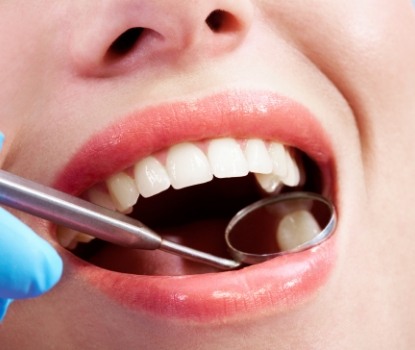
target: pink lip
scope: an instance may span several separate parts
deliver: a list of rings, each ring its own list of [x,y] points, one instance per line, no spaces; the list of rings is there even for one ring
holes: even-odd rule
[[[217,94],[204,99],[166,104],[148,108],[120,119],[90,139],[73,158],[58,178],[55,187],[70,193],[80,193],[95,182],[101,181],[117,171],[127,168],[140,158],[179,142],[206,139],[227,135],[238,138],[255,137],[277,141],[294,146],[304,151],[318,163],[324,174],[326,182],[331,183],[333,164],[331,148],[327,137],[316,119],[305,107],[287,98],[266,92],[255,92],[248,91]],[[287,310],[309,299],[327,281],[335,261],[335,239],[331,238],[320,246],[291,256],[286,256],[236,271],[177,277],[128,275],[110,271],[91,265],[71,256],[70,260],[79,275],[127,308],[153,313],[163,317],[190,319],[202,322],[226,319]]]

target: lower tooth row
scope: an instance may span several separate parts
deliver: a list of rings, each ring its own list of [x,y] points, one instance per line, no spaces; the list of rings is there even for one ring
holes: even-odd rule
[[[106,180],[106,189],[101,186],[91,188],[87,193],[88,199],[93,203],[122,212],[128,211],[137,201],[139,196],[148,197],[155,195],[171,187],[179,189],[211,181],[214,176],[218,178],[228,178],[245,176],[250,172],[254,173],[260,186],[267,192],[272,193],[283,184],[292,187],[297,186],[301,180],[299,168],[290,150],[281,144],[273,142],[268,144],[260,139],[250,139],[243,142],[230,138],[222,138],[209,141],[206,152],[195,143],[188,142],[175,145],[170,148],[163,163],[155,156],[150,156],[136,163],[131,171],[117,173]]]

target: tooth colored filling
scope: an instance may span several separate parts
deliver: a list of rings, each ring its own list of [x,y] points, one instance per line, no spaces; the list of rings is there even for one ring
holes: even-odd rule
[[[280,190],[283,185],[293,187],[298,186],[301,180],[300,170],[293,155],[293,150],[288,147],[276,142],[269,142],[258,139],[237,140],[232,138],[219,138],[200,143],[186,142],[172,146],[166,152],[151,155],[139,161],[130,168],[113,175],[104,182],[96,185],[89,189],[85,194],[86,199],[98,205],[125,213],[129,213],[140,197],[152,197],[166,190],[171,186],[175,189],[181,189],[211,181],[213,177],[220,178],[230,178],[246,176],[250,172],[254,174],[258,184],[264,192],[272,194]],[[79,235],[65,229],[59,229],[58,234],[58,241],[65,247],[72,249],[76,246],[78,242],[85,241],[85,234]]]

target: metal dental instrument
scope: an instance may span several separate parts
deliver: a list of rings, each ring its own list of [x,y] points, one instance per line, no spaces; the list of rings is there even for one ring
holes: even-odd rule
[[[329,200],[315,193],[303,192],[293,192],[262,199],[240,210],[230,221],[225,232],[225,239],[231,256],[236,260],[246,264],[256,264],[279,256],[303,251],[319,245],[333,234],[337,220],[334,206]],[[276,237],[279,228],[284,219],[289,220],[291,225],[299,227],[304,231],[309,231],[307,239],[301,242],[293,248],[284,250],[279,247]],[[296,216],[299,212],[304,218],[299,223]],[[258,232],[255,236],[252,232]]]
[[[213,266],[225,270],[238,268],[241,263],[231,260],[222,258],[181,245],[164,239],[140,222],[122,214],[93,204],[89,202],[20,177],[0,169],[0,203],[5,205],[48,220],[60,225],[82,232],[123,247],[150,250],[160,249],[164,251],[179,255],[185,258]]]
[[[244,263],[256,263],[281,254],[307,249],[322,242],[333,232],[335,224],[335,212],[332,204],[322,197],[317,195],[307,194],[307,200],[313,199],[319,203],[323,203],[328,207],[329,221],[318,235],[308,242],[297,249],[286,252],[253,252],[243,247],[239,249],[235,238],[239,235],[236,229],[246,215],[250,216],[259,208],[269,208],[272,215],[272,202],[276,201],[280,203],[292,200],[288,195],[264,199],[240,211],[231,221],[226,231],[226,241],[235,260],[226,259],[166,240],[137,220],[124,215],[93,204],[89,202],[23,178],[0,169],[0,203],[25,212],[51,221],[59,225],[92,235],[92,236],[117,245],[129,248],[152,250],[158,249],[181,256],[187,259],[216,267],[223,270],[229,270],[238,268]],[[300,193],[292,199],[298,201],[301,197]]]

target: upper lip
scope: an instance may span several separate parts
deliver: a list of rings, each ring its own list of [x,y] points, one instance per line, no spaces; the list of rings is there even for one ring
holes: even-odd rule
[[[141,158],[180,142],[216,138],[220,136],[229,136],[237,138],[257,137],[280,142],[298,148],[310,156],[320,167],[325,184],[332,184],[334,161],[329,139],[318,120],[302,105],[285,97],[264,91],[228,91],[202,99],[170,103],[147,108],[119,119],[91,138],[70,161],[58,176],[55,185],[58,189],[74,194],[79,194],[95,183],[103,180],[114,173],[128,167]],[[334,258],[332,238],[320,247],[294,255],[248,268],[240,271],[227,272],[229,278],[216,274],[201,275],[172,280],[168,284],[161,276],[149,282],[148,278],[140,276],[129,276],[98,268],[94,271],[96,275],[92,280],[111,295],[130,306],[172,316],[182,316],[200,319],[232,316],[245,311],[264,310],[273,307],[280,309],[302,300],[317,290],[326,279]],[[163,301],[165,307],[160,307],[148,301],[154,298]],[[144,283],[148,294],[138,297],[136,291],[143,288]],[[118,281],[122,281],[124,288],[116,290],[112,288]],[[81,272],[84,265],[70,258]],[[232,311],[226,306],[231,298],[233,307]],[[287,303],[288,294],[291,302]]]
[[[77,153],[58,176],[54,185],[59,189],[72,194],[78,194],[96,182],[101,181],[118,171],[125,169],[141,158],[180,142],[199,140],[228,136],[238,138],[259,137],[263,139],[277,141],[302,150],[318,163],[323,172],[325,183],[330,182],[333,165],[333,159],[329,140],[318,121],[305,107],[290,99],[269,92],[235,91],[213,95],[204,99],[170,103],[147,108],[117,120],[102,131],[94,135]]]

